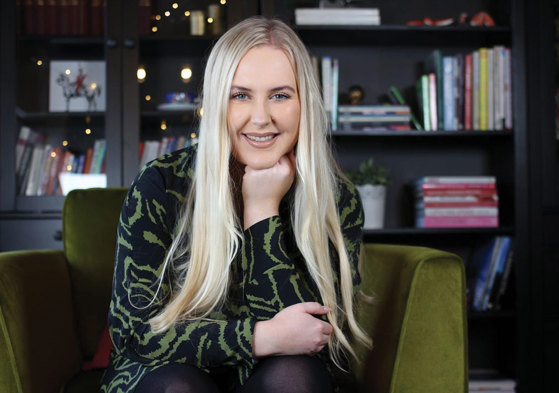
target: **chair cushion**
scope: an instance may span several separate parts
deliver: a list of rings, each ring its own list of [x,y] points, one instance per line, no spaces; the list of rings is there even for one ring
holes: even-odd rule
[[[117,226],[122,206],[127,191],[126,187],[125,188],[99,189],[75,190],[69,193],[65,200],[63,211],[63,233],[64,251],[69,264],[78,331],[83,354],[85,359],[91,359],[96,351],[99,338],[106,324],[111,293]]]

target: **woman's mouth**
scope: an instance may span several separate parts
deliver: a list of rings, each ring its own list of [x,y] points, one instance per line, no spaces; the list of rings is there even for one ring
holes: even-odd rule
[[[279,134],[268,134],[264,135],[250,134],[243,134],[243,135],[249,143],[253,146],[262,148],[263,147],[267,147],[271,145]]]

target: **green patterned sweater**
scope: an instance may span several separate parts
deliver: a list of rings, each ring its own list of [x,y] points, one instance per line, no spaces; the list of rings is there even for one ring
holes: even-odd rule
[[[147,164],[136,177],[128,193],[122,209],[118,230],[112,296],[109,313],[110,333],[114,344],[109,365],[103,378],[102,392],[132,392],[141,378],[149,372],[163,365],[174,362],[192,364],[205,371],[222,370],[231,387],[244,383],[249,376],[254,364],[252,356],[252,335],[255,322],[269,319],[286,307],[299,302],[320,301],[320,296],[306,269],[304,262],[295,244],[290,225],[289,210],[290,192],[285,196],[280,206],[280,215],[260,221],[245,231],[242,247],[231,268],[231,283],[227,299],[222,309],[212,312],[209,320],[189,321],[175,325],[164,334],[152,334],[148,320],[161,311],[171,283],[167,276],[155,302],[149,302],[154,298],[165,255],[175,233],[176,219],[193,176],[196,147],[191,147],[161,157]],[[340,181],[337,199],[343,235],[350,259],[355,285],[360,282],[357,267],[362,234],[363,213],[356,189],[351,185]],[[320,357],[328,362],[328,355],[325,349]],[[337,273],[337,257],[332,257],[334,269]]]

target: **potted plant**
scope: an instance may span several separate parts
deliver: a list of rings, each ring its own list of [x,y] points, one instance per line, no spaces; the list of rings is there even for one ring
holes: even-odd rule
[[[388,169],[374,164],[374,160],[370,158],[361,163],[358,170],[347,173],[348,177],[356,186],[360,194],[362,200],[365,217],[364,225],[364,229],[376,229],[383,228],[384,223],[386,191],[386,187],[390,179]]]

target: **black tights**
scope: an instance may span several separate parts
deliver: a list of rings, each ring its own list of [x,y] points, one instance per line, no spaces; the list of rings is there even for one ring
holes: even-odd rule
[[[252,374],[244,386],[239,389],[237,393],[328,393],[332,391],[330,376],[324,364],[317,357],[301,356],[280,356],[263,359],[256,365]],[[135,389],[135,393],[226,393],[221,391],[210,374],[204,372],[193,366],[174,363],[159,368],[146,375]]]

